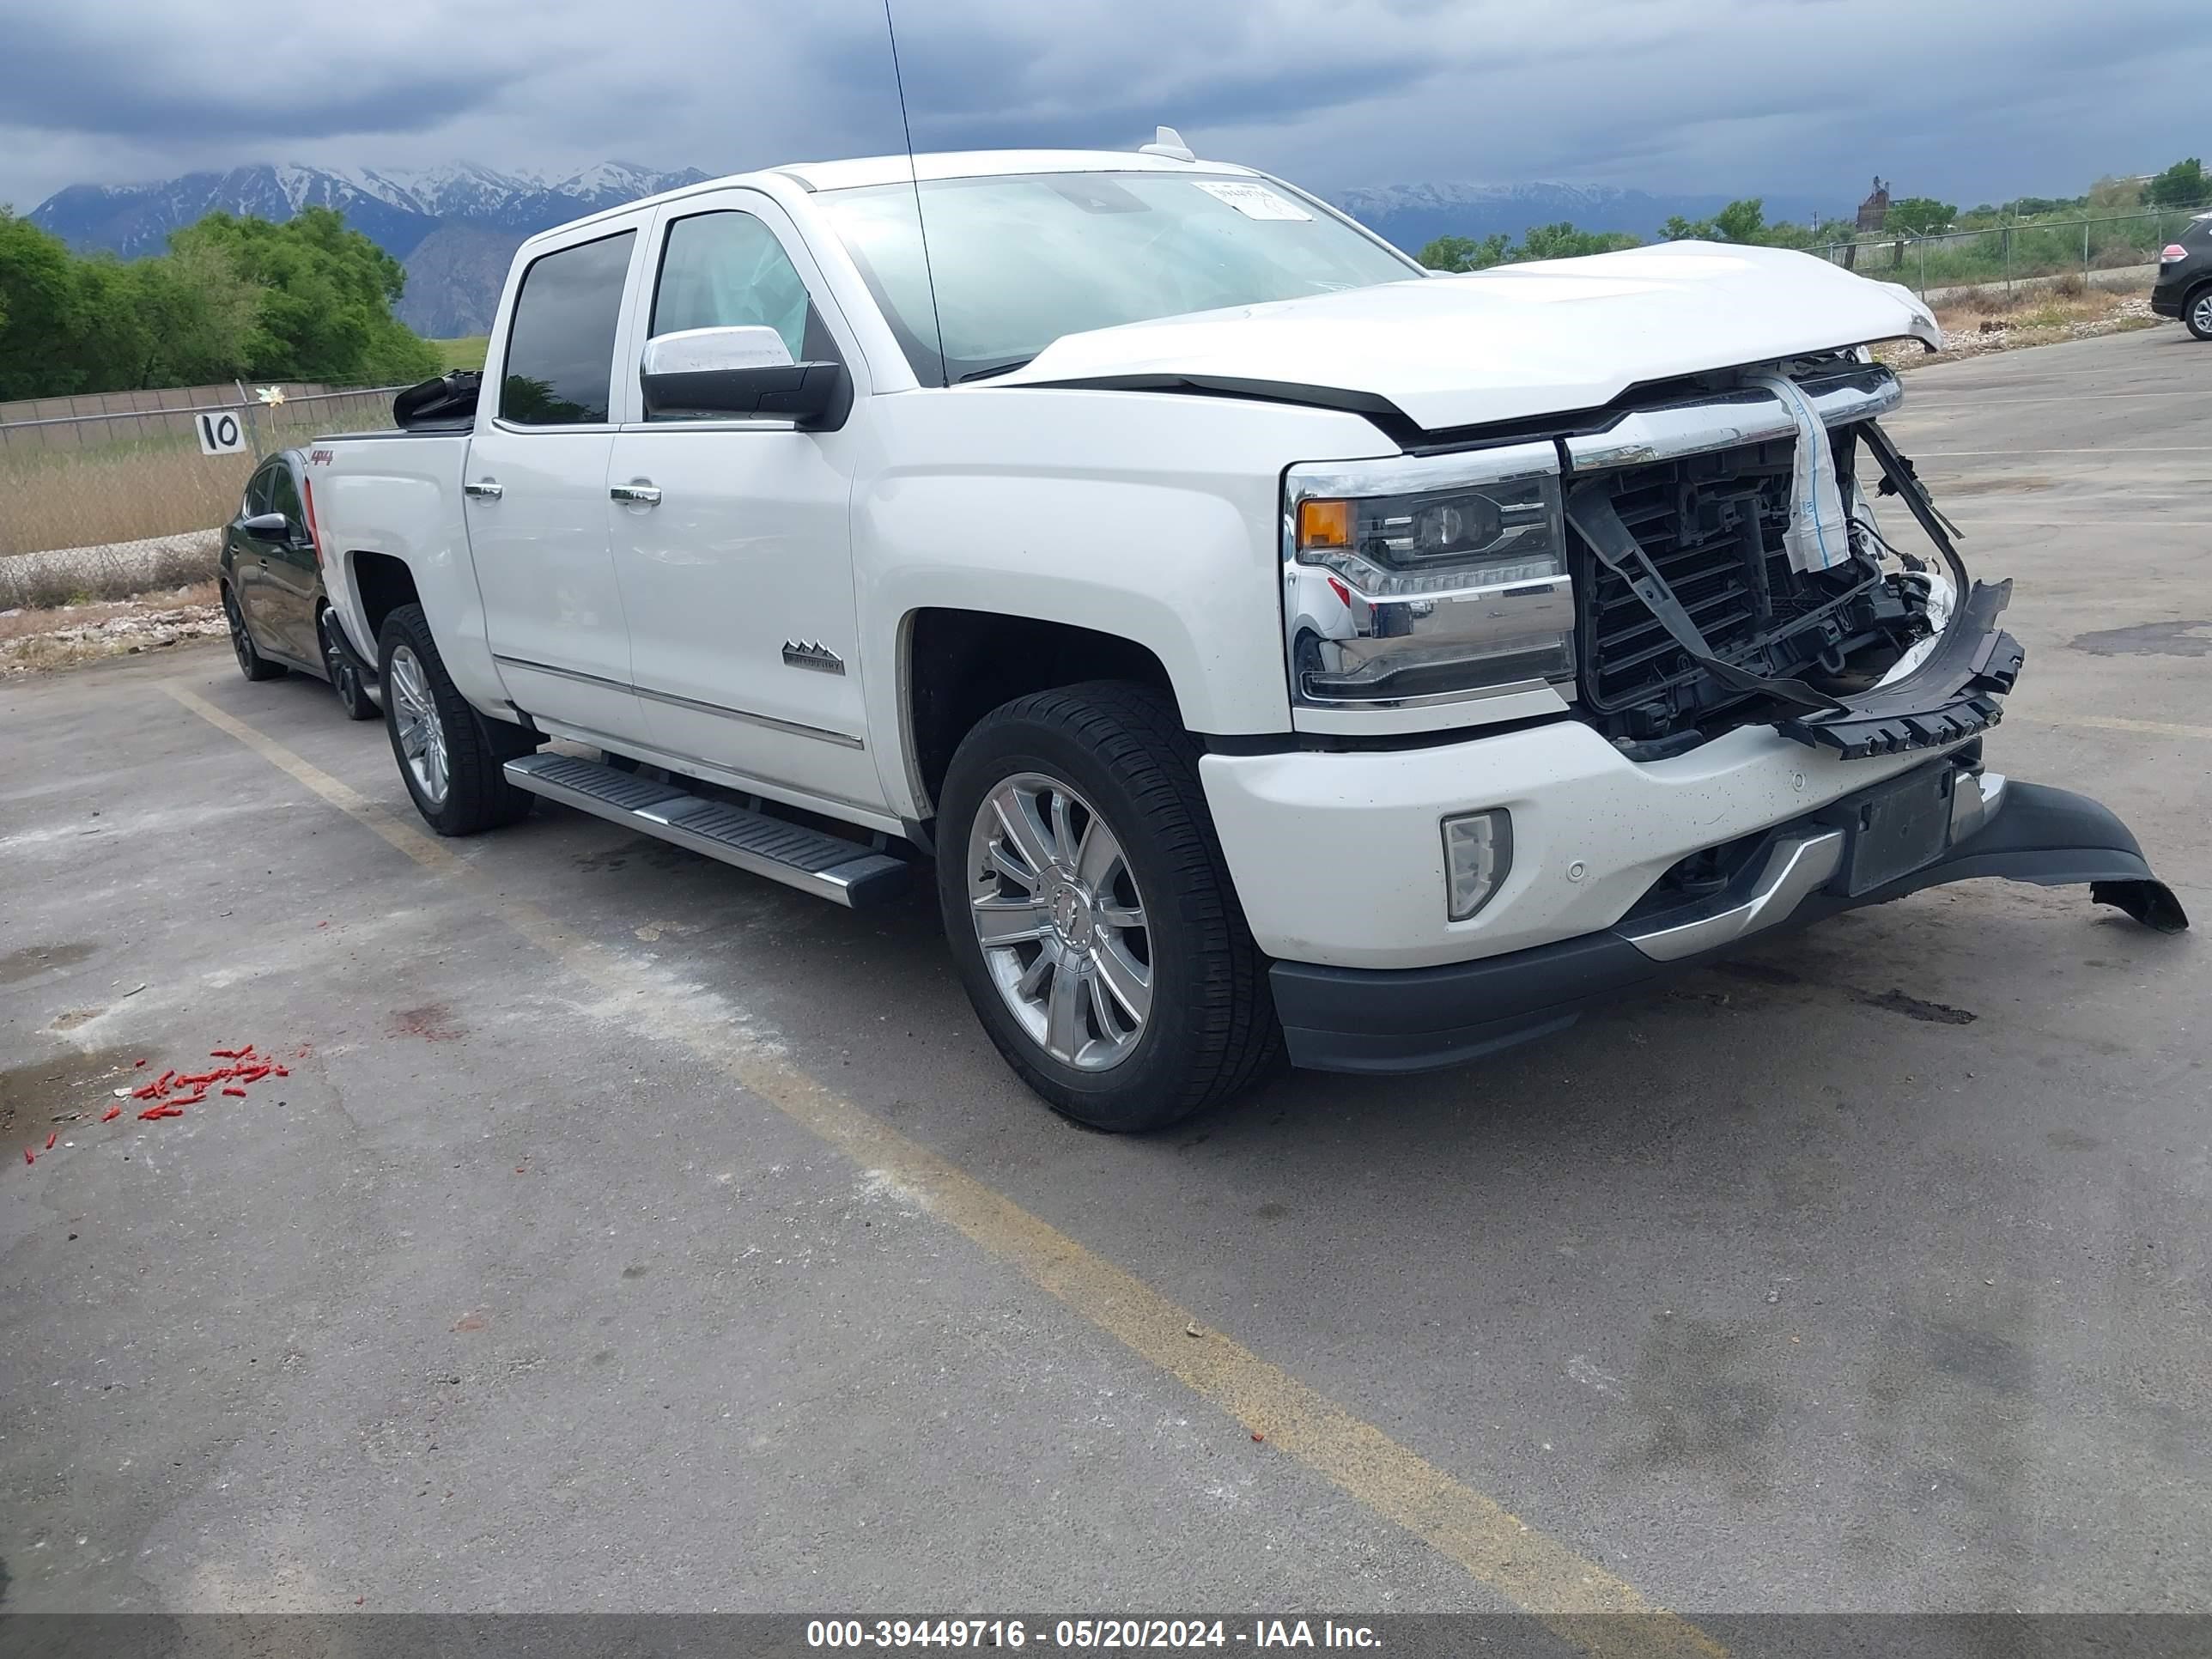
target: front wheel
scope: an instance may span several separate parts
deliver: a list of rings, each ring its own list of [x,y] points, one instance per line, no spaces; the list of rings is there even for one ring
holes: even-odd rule
[[[376,718],[380,711],[375,700],[368,693],[362,672],[337,635],[339,624],[327,605],[319,614],[317,624],[318,640],[327,678],[340,704],[349,720],[362,721]]]
[[[1062,1114],[1095,1128],[1134,1132],[1163,1127],[1243,1090],[1280,1050],[1265,966],[1235,897],[1197,780],[1195,748],[1165,697],[1138,685],[1099,682],[1036,694],[1005,705],[977,725],[955,753],[942,793],[938,870],[941,911],[963,982],[994,1044],[1029,1085]]]
[[[386,724],[403,780],[422,818],[441,836],[465,836],[515,822],[529,812],[535,797],[506,781],[503,763],[536,747],[535,739],[520,727],[486,720],[464,699],[447,673],[420,605],[398,606],[385,621],[378,641]]]

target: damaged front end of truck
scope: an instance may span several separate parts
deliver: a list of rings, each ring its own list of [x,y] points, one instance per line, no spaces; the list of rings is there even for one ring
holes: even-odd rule
[[[1760,845],[1709,849],[1676,870],[1638,908],[1646,921],[1676,908],[1732,910],[1765,892],[1757,914],[1779,916],[1770,888],[1784,878],[1801,890],[1793,915],[1820,910],[1813,889],[1846,903],[1868,903],[1972,875],[2091,887],[2093,896],[2162,932],[2185,929],[2186,915],[2170,889],[2153,877],[2131,834],[2102,805],[2064,791],[2006,782],[1981,768],[1978,735],[1997,722],[2025,659],[2022,647],[1998,625],[2012,583],[1973,580],[1956,545],[1960,536],[1876,417],[1899,401],[1894,375],[1853,356],[1747,378],[1729,391],[1634,410],[1596,430],[1565,438],[1565,505],[1578,592],[1576,698],[1581,716],[1639,761],[1686,752],[1723,731],[1752,722],[1846,758],[1943,749],[1951,765],[1909,772],[1876,799],[1854,801],[1809,838],[1759,837]],[[1935,562],[1894,547],[1881,532],[1875,499],[1901,503],[1940,556]],[[1712,939],[1712,927],[1689,927],[1675,941]],[[1700,920],[1672,915],[1669,931]]]

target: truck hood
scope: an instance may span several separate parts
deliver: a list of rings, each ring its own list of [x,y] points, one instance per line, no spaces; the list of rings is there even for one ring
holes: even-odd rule
[[[1779,249],[1684,241],[1567,260],[1538,262],[1169,318],[1062,337],[1027,365],[989,384],[1079,385],[1212,391],[1283,398],[1386,416],[1395,411],[1431,432],[1600,408],[1636,385],[1910,336],[1935,349],[1942,339],[1932,313],[1904,287],[1858,276],[1810,255]]]

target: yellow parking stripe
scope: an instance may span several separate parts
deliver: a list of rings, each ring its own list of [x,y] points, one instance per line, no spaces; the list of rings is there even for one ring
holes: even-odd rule
[[[928,1210],[1102,1330],[1370,1509],[1413,1534],[1497,1594],[1541,1620],[1567,1642],[1595,1656],[1717,1659],[1726,1651],[1701,1629],[1655,1607],[1631,1585],[1436,1467],[1271,1362],[1215,1331],[1193,1338],[1194,1314],[895,1128],[719,1022],[671,1007],[653,994],[656,982],[621,952],[574,933],[534,905],[503,895],[449,847],[184,686],[172,683],[162,687],[173,698],[425,867],[471,882],[488,909],[574,972],[638,1009],[656,1034],[671,1037],[869,1170],[880,1171],[922,1200]]]

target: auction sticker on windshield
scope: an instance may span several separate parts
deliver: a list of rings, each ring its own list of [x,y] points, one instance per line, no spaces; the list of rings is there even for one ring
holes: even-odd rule
[[[1291,201],[1259,184],[1224,180],[1191,180],[1195,187],[1221,200],[1250,219],[1310,222],[1312,216]]]

